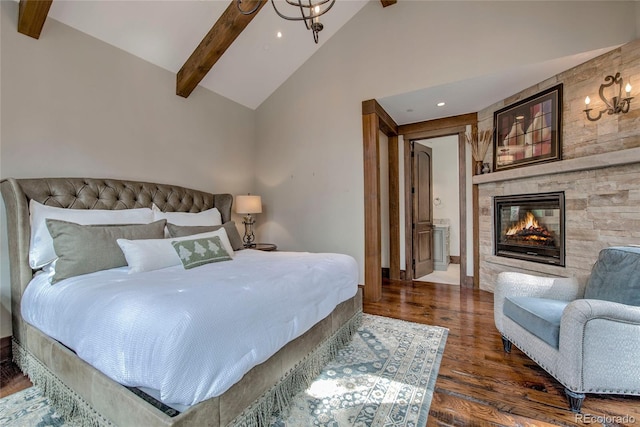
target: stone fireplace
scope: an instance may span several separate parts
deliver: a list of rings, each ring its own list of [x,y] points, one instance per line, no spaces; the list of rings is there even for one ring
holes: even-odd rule
[[[494,241],[495,255],[541,263],[565,266],[564,231],[564,192],[501,196],[494,197]]]
[[[612,246],[640,245],[640,106],[636,105],[626,114],[606,115],[596,122],[588,121],[584,111],[584,97],[597,91],[605,76],[619,72],[632,82],[640,78],[640,38],[554,76],[492,105],[478,112],[478,130],[490,130],[494,128],[494,113],[504,107],[538,93],[559,83],[563,83],[561,152],[561,160],[535,164],[473,176],[474,199],[474,274],[480,288],[493,292],[499,273],[513,271],[545,276],[565,277],[589,275],[601,249]],[[563,192],[564,198],[564,262],[538,262],[538,254],[527,257],[513,257],[513,246],[506,249],[510,256],[505,256],[500,237],[494,235],[496,224],[495,199],[517,195],[543,194]],[[534,214],[538,222],[542,222],[551,234],[558,233],[550,223],[547,211],[542,216]],[[516,219],[515,209],[508,208],[509,220]],[[517,209],[518,222],[527,217],[520,218],[521,209]],[[493,155],[490,151],[484,161],[490,161]],[[512,240],[518,241],[526,231]]]
[[[640,147],[541,165],[524,175],[517,170],[473,176],[473,182],[478,185],[478,200],[479,284],[481,289],[493,291],[499,272],[516,271],[530,274],[556,277],[585,276],[589,274],[600,250],[610,246],[622,246],[640,243]],[[494,232],[496,228],[495,200],[505,196],[546,193],[559,192],[564,193],[564,263],[542,263],[530,258],[499,255]]]

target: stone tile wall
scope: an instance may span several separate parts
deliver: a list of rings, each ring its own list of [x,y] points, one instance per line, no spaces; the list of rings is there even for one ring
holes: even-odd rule
[[[640,163],[517,180],[483,184],[479,187],[480,242],[480,288],[493,291],[496,275],[502,271],[519,271],[545,275],[564,276],[577,276],[588,275],[599,251],[605,247],[619,245],[640,244]],[[493,196],[502,195],[549,192],[552,191],[565,191],[565,217],[566,267],[561,267],[494,256],[492,244],[484,244],[484,242],[493,242],[492,218]]]
[[[528,178],[519,177],[505,181],[485,182],[478,185],[480,288],[493,291],[497,274],[503,271],[519,271],[536,274],[566,277],[588,275],[600,249],[615,245],[640,244],[640,162],[623,165],[605,166],[590,170],[564,171],[561,160],[555,173]],[[606,54],[566,71],[485,109],[478,113],[480,130],[493,128],[493,111],[563,82],[562,158],[566,160],[623,150],[636,153],[640,143],[640,40],[636,40]],[[493,196],[500,195],[523,194],[564,190],[566,202],[566,268],[494,256],[492,221]],[[619,71],[625,82],[631,82],[633,99],[629,114],[605,115],[597,122],[587,121],[584,111],[584,97],[591,96],[594,112],[603,107],[597,92],[606,75],[613,75]],[[492,161],[490,152],[485,161]],[[536,165],[526,167],[535,170]]]

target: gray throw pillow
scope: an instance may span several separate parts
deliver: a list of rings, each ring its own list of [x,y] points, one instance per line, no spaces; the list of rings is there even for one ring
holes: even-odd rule
[[[174,238],[179,237],[183,237],[217,230],[221,228],[224,228],[231,245],[234,250],[239,250],[244,248],[243,242],[237,229],[234,221],[228,221],[222,225],[210,226],[184,226],[168,223],[167,226],[170,237]]]
[[[175,241],[171,243],[178,255],[185,269],[189,269],[211,263],[223,261],[227,261],[232,259],[229,254],[225,249],[219,236],[214,236],[209,238],[203,238],[188,240]]]
[[[64,279],[75,276],[127,265],[124,255],[117,243],[117,239],[163,239],[166,220],[161,220],[147,224],[89,225],[82,225],[65,221],[50,219],[46,219],[46,223],[52,238],[55,251],[58,258],[55,265],[55,273],[52,279],[52,284]]]
[[[640,306],[640,247],[610,247],[600,251],[598,259],[592,269],[585,291],[584,298],[611,301],[629,305]]]

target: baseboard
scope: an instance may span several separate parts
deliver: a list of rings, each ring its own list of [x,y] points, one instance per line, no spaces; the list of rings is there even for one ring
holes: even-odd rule
[[[453,264],[460,264],[460,256],[450,256],[450,263]]]
[[[382,277],[388,279],[390,278],[390,268],[383,267],[382,270]],[[400,270],[400,275],[399,280],[403,280],[403,282],[406,278],[406,274],[405,270]]]
[[[6,337],[0,338],[0,362],[4,362],[12,359],[12,336],[8,336]]]
[[[464,282],[463,282],[462,286],[466,288],[473,288],[474,286],[474,280],[473,276],[465,276]]]

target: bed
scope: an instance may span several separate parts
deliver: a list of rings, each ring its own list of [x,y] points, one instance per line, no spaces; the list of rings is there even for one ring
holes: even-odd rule
[[[204,212],[216,208],[220,213],[222,222],[227,223],[231,218],[232,195],[226,194],[211,194],[178,186],[110,179],[72,178],[38,178],[34,179],[9,179],[2,181],[1,186],[7,217],[11,277],[13,346],[14,359],[31,380],[42,388],[62,413],[79,417],[85,425],[152,426],[184,426],[265,425],[274,410],[285,410],[293,394],[306,386],[338,349],[348,341],[358,325],[362,308],[362,293],[356,289],[354,296],[345,296],[336,304],[328,302],[327,314],[296,338],[284,345],[266,360],[251,368],[221,394],[187,405],[164,405],[152,390],[122,385],[80,358],[75,352],[24,320],[21,311],[21,302],[28,284],[45,275],[41,272],[34,280],[34,270],[29,263],[30,229],[29,205],[32,200],[47,206],[76,209],[117,210],[155,207],[164,212]],[[252,264],[267,266],[269,254],[283,259],[288,255],[278,252],[271,254],[250,250],[240,252],[233,262],[243,269]],[[125,267],[108,271],[114,284],[126,278]],[[309,261],[306,254],[290,254],[301,258],[287,261],[290,269]],[[265,293],[256,300],[264,300],[269,296]],[[252,310],[251,307],[238,307],[238,310]],[[36,315],[46,309],[33,309]],[[308,292],[319,287],[315,282]],[[311,264],[300,269],[314,268]],[[68,279],[59,283],[66,283],[75,279]]]

